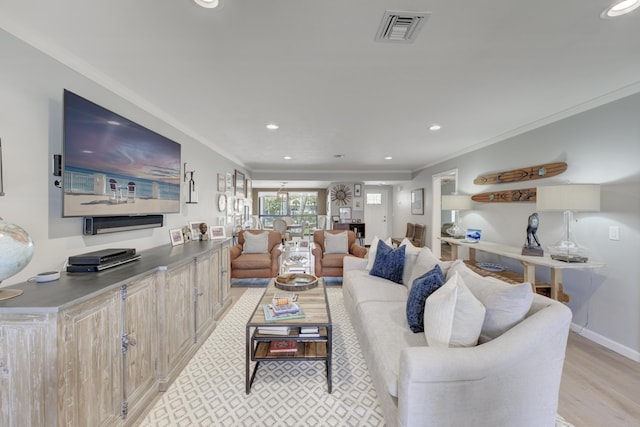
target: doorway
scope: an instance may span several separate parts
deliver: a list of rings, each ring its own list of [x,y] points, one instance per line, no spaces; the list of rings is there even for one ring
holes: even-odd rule
[[[369,189],[365,188],[364,195],[364,206],[366,226],[365,233],[365,245],[370,245],[373,237],[377,236],[383,240],[390,236],[388,217],[389,211],[389,190],[386,188],[373,188]]]
[[[437,258],[441,258],[442,255],[441,242],[439,238],[441,234],[442,222],[441,198],[443,193],[443,186],[449,187],[453,184],[454,191],[457,191],[457,177],[458,173],[457,169],[454,169],[438,174],[432,176],[432,204],[433,208],[431,228],[431,248],[433,253]]]

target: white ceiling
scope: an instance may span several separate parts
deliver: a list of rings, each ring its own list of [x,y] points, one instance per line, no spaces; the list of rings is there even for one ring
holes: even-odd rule
[[[372,183],[399,181],[425,166],[640,90],[640,10],[618,19],[602,20],[599,13],[613,0],[482,0],[472,1],[430,0],[221,0],[222,8],[203,9],[190,0],[66,0],[48,1],[0,0],[0,26],[200,140],[248,169],[256,187],[286,180],[295,188],[303,181],[320,183],[346,176]],[[429,11],[431,15],[413,44],[374,43],[376,31],[385,10]],[[427,130],[431,123],[440,123],[444,128],[435,134]],[[281,125],[277,132],[264,129],[270,121]]]

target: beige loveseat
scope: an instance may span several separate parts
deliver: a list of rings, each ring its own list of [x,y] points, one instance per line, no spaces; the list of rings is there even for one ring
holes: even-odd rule
[[[343,291],[344,303],[356,332],[388,426],[419,427],[468,426],[481,427],[509,426],[528,427],[553,426],[558,404],[558,395],[571,316],[569,309],[561,303],[533,293],[529,284],[509,285],[494,278],[482,278],[459,261],[442,262],[421,253],[407,258],[406,263],[416,263],[405,270],[403,279],[431,268],[437,263],[448,278],[453,273],[467,283],[467,287],[486,307],[479,344],[471,347],[448,348],[429,346],[423,332],[414,333],[408,327],[406,311],[410,286],[370,275],[366,269],[367,259],[347,258],[344,262]],[[489,336],[500,327],[507,330],[494,337]],[[513,326],[505,326],[504,320],[515,322]]]

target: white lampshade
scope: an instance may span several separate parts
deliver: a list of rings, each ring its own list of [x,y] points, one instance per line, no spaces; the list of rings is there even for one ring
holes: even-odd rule
[[[472,206],[471,202],[471,198],[467,195],[442,195],[442,204],[441,208],[444,210],[469,210]]]
[[[571,184],[565,185],[542,186],[537,188],[536,203],[537,210],[542,211],[600,211],[600,186],[596,184]]]
[[[572,184],[568,185],[560,185],[537,187],[537,205],[539,211],[564,211],[563,232],[562,239],[549,247],[551,258],[568,262],[587,262],[586,249],[577,243],[573,237],[572,224],[574,223],[573,214],[574,211],[600,211],[600,186],[589,184]]]

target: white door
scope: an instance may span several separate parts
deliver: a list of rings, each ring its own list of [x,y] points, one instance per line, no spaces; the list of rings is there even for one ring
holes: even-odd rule
[[[365,244],[369,245],[375,236],[382,239],[386,239],[390,234],[388,218],[389,202],[389,191],[385,188],[377,188],[365,189],[364,206],[366,227],[365,232]]]

